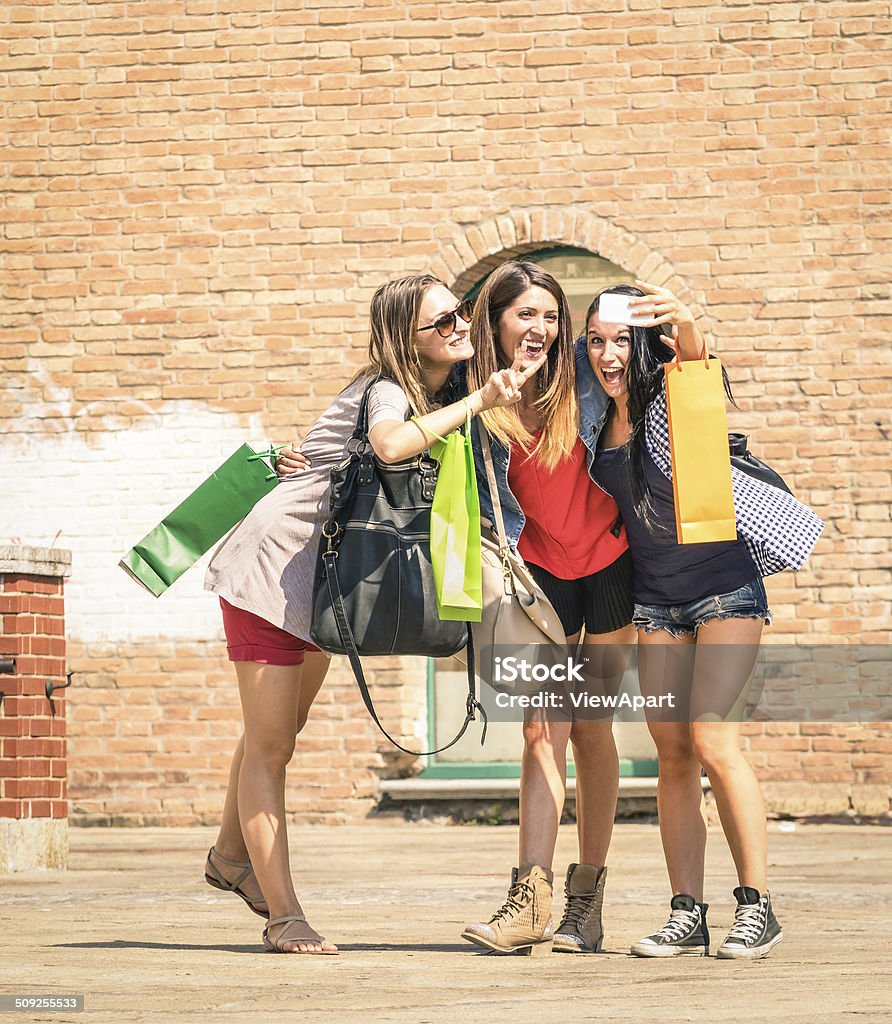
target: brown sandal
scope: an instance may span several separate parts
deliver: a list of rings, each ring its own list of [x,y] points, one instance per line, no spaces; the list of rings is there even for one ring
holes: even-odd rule
[[[292,953],[308,955],[336,955],[340,952],[335,946],[325,950],[324,946],[327,940],[322,936],[317,935],[315,939],[288,938],[286,935],[292,923],[299,922],[307,923],[306,917],[302,915],[287,915],[270,920],[263,932],[263,942],[267,950],[279,953]],[[318,945],[322,947],[317,951],[286,949],[284,944],[289,942],[310,945]],[[270,928],[283,925],[275,939],[270,937],[269,932]]]
[[[223,856],[212,846],[209,851],[205,867],[205,878],[208,884],[220,890],[232,892],[241,898],[256,915],[269,919],[269,910],[265,907],[261,909],[265,901],[261,899],[252,901],[240,885],[254,872],[250,861],[246,862],[235,861]],[[232,881],[226,879],[213,862],[212,857],[229,866],[243,869],[241,874]]]

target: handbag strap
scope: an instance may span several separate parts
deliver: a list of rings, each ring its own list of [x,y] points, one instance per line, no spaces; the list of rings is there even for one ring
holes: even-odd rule
[[[387,739],[400,750],[413,756],[430,756],[441,752],[451,747],[461,739],[471,721],[475,720],[475,712],[479,710],[483,721],[481,745],[485,742],[487,719],[486,711],[477,699],[474,648],[470,627],[468,630],[467,659],[468,694],[466,701],[466,716],[458,732],[450,742],[431,751],[421,752],[411,750],[398,743],[387,731],[379,720],[367,685],[351,627],[345,609],[336,567],[337,550],[328,550],[323,555],[323,565],[336,625],[364,703],[372,719]]]
[[[509,548],[495,474],[488,432],[482,422],[478,420],[478,426],[488,485],[494,514],[495,526],[500,552],[504,558]]]

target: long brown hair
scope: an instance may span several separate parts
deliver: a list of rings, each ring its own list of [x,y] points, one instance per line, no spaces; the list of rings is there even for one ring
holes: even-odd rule
[[[516,406],[492,409],[480,414],[486,429],[504,444],[518,443],[547,468],[552,468],[572,451],[578,431],[578,407],[575,384],[575,367],[572,328],[568,303],[563,291],[554,277],[540,266],[532,262],[511,260],[494,270],[483,286],[476,302],[470,335],[475,353],[468,366],[469,391],[473,391],[483,386],[494,371],[511,367],[498,346],[498,324],[502,313],[528,288],[536,286],[543,288],[556,300],[559,312],[557,336],[536,379],[539,391],[535,404],[545,421],[537,442],[523,424]]]
[[[668,343],[672,338],[670,325],[663,324],[655,327],[629,326],[630,345],[626,373],[628,392],[627,414],[632,431],[625,447],[629,456],[631,489],[636,512],[651,536],[659,536],[652,493],[646,470],[645,420],[647,409],[660,392],[664,379],[664,365],[676,356],[674,347]],[[618,284],[603,289],[596,294],[586,314],[585,327],[586,345],[588,341],[589,321],[598,313],[601,296],[605,294],[617,294],[632,297],[644,297],[645,293],[637,287],[625,284]],[[735,404],[727,374],[723,367],[722,372],[724,388],[729,400]],[[675,532],[664,527],[662,533],[674,538]]]
[[[370,330],[368,354],[369,364],[356,374],[354,381],[366,376],[392,377],[405,393],[414,415],[425,415],[439,406],[434,396],[429,395],[425,387],[415,345],[416,332],[421,304],[428,290],[435,285],[445,285],[441,280],[430,274],[409,276],[383,284],[374,293],[370,307]]]

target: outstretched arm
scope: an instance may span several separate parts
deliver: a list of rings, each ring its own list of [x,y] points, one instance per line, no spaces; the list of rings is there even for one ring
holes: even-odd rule
[[[395,463],[412,457],[430,448],[439,436],[445,436],[465,422],[468,406],[472,416],[492,408],[515,404],[520,401],[522,387],[538,370],[548,356],[544,351],[542,356],[522,372],[514,367],[494,372],[485,385],[466,398],[424,416],[408,421],[384,420],[377,423],[369,432],[369,440],[376,455],[385,463]],[[308,458],[300,451],[298,442],[294,442],[291,447],[283,449],[275,460],[276,473],[281,477],[304,471],[310,464]]]
[[[654,326],[665,323],[671,323],[677,330],[673,332],[677,354],[679,361],[703,359],[706,349],[706,343],[690,309],[677,298],[669,289],[636,280],[636,285],[646,293],[644,297],[631,299],[630,306],[637,313],[654,315],[654,319],[649,326]]]
[[[369,433],[369,439],[377,457],[386,463],[395,463],[412,457],[430,448],[438,436],[445,436],[465,422],[468,402],[472,416],[492,408],[515,404],[520,401],[522,387],[539,369],[548,355],[544,351],[539,359],[522,372],[514,367],[494,372],[485,385],[462,400],[415,419],[402,422],[384,421],[377,423]]]

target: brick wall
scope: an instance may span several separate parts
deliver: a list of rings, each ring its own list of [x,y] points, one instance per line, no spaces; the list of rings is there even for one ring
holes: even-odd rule
[[[0,677],[0,689],[4,694],[0,724],[0,818],[22,819],[45,818],[63,819],[67,817],[66,781],[67,771],[65,691],[53,693],[54,712],[46,696],[45,687],[47,679],[60,686],[65,682],[64,600],[62,578],[52,579],[21,573],[0,573],[0,615],[2,619],[1,653],[16,658],[16,674]]]
[[[64,579],[70,571],[70,552],[0,545],[0,655],[12,671],[0,674],[0,851],[0,874],[12,871],[67,865],[67,779],[66,688],[66,667]],[[47,698],[47,683],[52,685],[52,702]]]
[[[73,750],[70,769],[71,821],[76,824],[155,825],[218,824],[231,758],[241,730],[236,678],[220,641],[176,644],[160,642],[137,644],[70,644],[69,660],[79,683],[69,702]],[[392,748],[371,723],[344,660],[336,659],[304,731],[298,736],[294,761],[288,772],[287,807],[302,822],[342,822],[365,817],[378,800],[377,779],[399,774],[413,761]],[[407,744],[423,744],[421,702],[413,691],[424,677],[423,659],[384,660],[368,664],[367,678],[375,693],[376,707],[384,724]]]
[[[416,3],[275,0],[104,3],[36,1],[0,8],[5,185],[0,402],[0,446],[10,482],[0,500],[0,539],[46,544],[61,530],[76,559],[69,594],[71,657],[80,679],[71,752],[74,811],[81,820],[204,820],[220,791],[225,748],[238,733],[234,691],[221,662],[220,623],[195,569],[158,603],[138,593],[114,566],[118,557],[245,437],[288,439],[306,429],[360,361],[369,297],[382,279],[430,267],[463,284],[503,251],[559,242],[584,246],[640,276],[671,283],[703,310],[707,328],[731,370],[741,408],[731,419],[827,519],[828,529],[806,571],[769,582],[778,639],[890,642],[889,392],[889,2],[731,4],[690,0],[643,5],[582,0]],[[371,804],[382,755],[342,670],[304,743],[317,745],[301,791],[318,813],[355,815]],[[398,675],[408,700],[391,706],[409,735],[418,729],[423,674]],[[855,753],[836,761],[839,784],[850,785]]]

